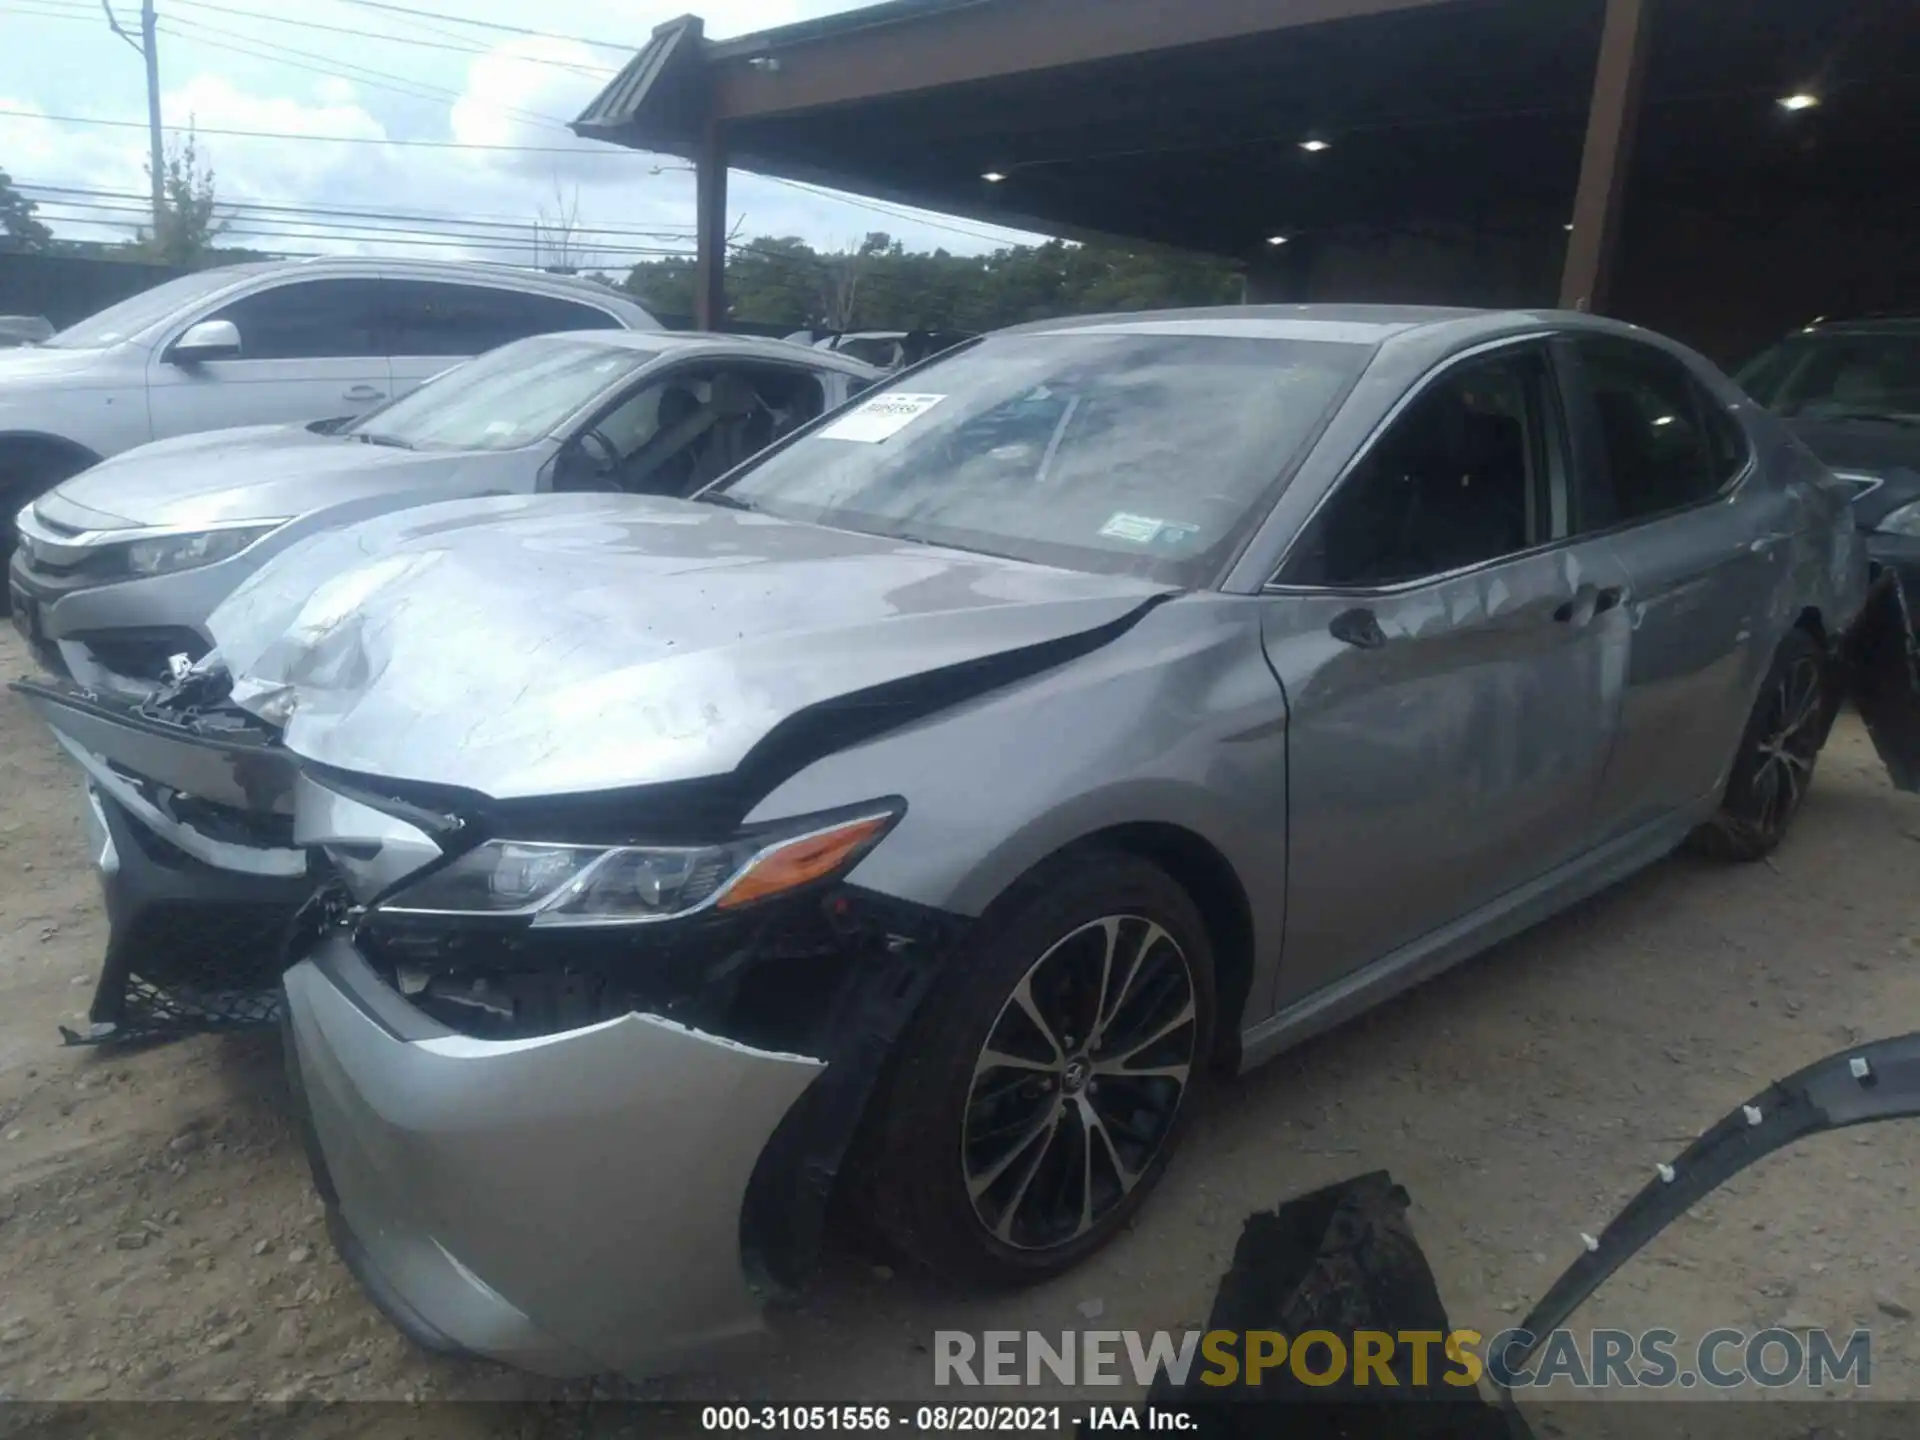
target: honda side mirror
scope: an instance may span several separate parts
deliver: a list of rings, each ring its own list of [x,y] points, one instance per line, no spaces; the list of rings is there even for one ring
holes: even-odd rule
[[[167,357],[174,364],[191,364],[210,360],[237,358],[242,352],[241,335],[232,321],[216,319],[203,321],[190,326],[170,348]]]

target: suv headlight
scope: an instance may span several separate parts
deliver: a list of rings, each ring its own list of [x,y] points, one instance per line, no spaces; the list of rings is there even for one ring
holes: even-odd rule
[[[1875,528],[1878,533],[1916,538],[1920,538],[1920,501],[1915,501],[1899,507],[1882,517]]]
[[[733,910],[846,872],[890,830],[904,810],[900,802],[880,802],[834,820],[813,819],[719,845],[696,847],[595,846],[501,840],[483,843],[376,907],[376,913],[465,915],[528,919],[536,927],[629,925],[671,919],[707,909]]]
[[[125,543],[123,548],[126,570],[134,576],[149,577],[196,568],[230,559],[286,522],[277,520],[160,536]]]

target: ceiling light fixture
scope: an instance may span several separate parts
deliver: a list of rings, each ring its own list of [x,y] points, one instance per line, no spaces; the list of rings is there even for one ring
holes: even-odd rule
[[[1288,242],[1289,237],[1281,234],[1276,234],[1268,237],[1266,243],[1271,246],[1281,246]]]
[[[1319,139],[1310,139],[1299,143],[1299,148],[1310,153],[1320,153],[1330,148],[1330,142]]]
[[[1781,108],[1795,112],[1810,109],[1819,105],[1820,101],[1817,95],[1807,92],[1797,92],[1780,98],[1776,102]]]
[[[1007,177],[1004,173],[991,170],[983,173],[981,177],[985,182],[997,184],[1003,182]]]

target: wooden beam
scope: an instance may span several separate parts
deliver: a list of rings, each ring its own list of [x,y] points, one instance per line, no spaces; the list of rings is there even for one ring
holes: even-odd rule
[[[1164,0],[1023,0],[931,11],[920,17],[858,28],[856,11],[846,28],[784,42],[779,30],[720,44],[711,60],[716,118],[737,119],[774,115],[1217,41],[1457,0],[1186,0],[1175,6]]]
[[[695,328],[714,332],[721,328],[727,316],[725,284],[728,149],[719,124],[708,121],[696,157],[696,260],[694,306]]]
[[[1620,226],[1622,203],[1638,119],[1646,34],[1653,0],[1607,0],[1583,155],[1561,285],[1560,304],[1564,308],[1598,312],[1603,310]]]

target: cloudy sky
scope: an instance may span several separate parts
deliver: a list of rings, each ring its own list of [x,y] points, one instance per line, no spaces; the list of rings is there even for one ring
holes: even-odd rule
[[[574,216],[576,263],[618,271],[650,254],[691,250],[693,181],[684,162],[579,140],[563,127],[663,21],[693,8],[721,38],[859,6],[858,0],[414,0],[157,0],[163,117],[170,128],[194,124],[229,211],[230,243],[293,253],[343,249],[416,255],[459,254],[521,262],[554,260],[550,224],[537,242],[536,223]],[[77,238],[128,238],[140,220],[146,186],[145,92],[141,56],[112,32],[97,0],[0,0],[0,161],[60,234]],[[730,218],[742,236],[797,233],[819,247],[840,248],[879,228],[914,245],[974,253],[1018,237],[971,220],[942,219],[736,172],[729,189]],[[112,0],[121,24],[138,36],[139,0]]]

